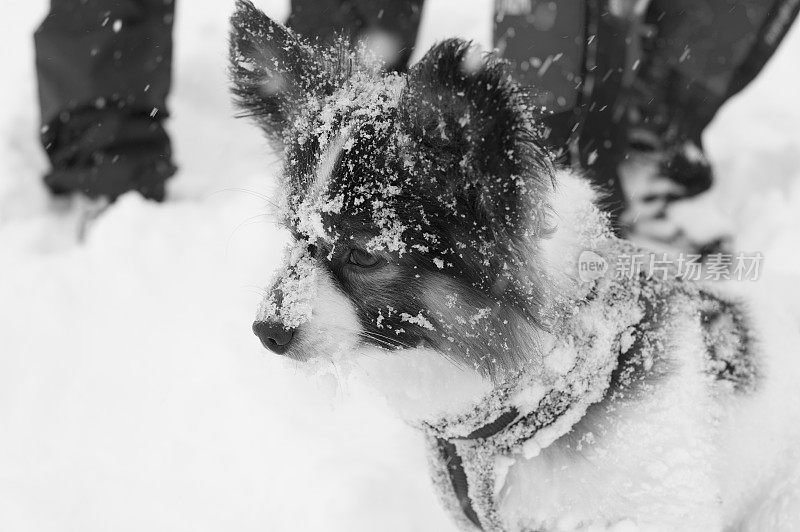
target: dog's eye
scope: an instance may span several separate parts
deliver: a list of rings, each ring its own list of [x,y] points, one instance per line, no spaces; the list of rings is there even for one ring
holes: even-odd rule
[[[371,268],[376,266],[382,261],[379,257],[361,249],[352,249],[349,254],[348,259],[348,263],[364,268]]]

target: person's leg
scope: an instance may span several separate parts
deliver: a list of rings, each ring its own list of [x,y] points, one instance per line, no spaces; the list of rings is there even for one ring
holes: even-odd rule
[[[636,59],[631,37],[639,20],[633,10],[638,0],[575,0],[559,3],[542,0],[531,0],[527,2],[501,1],[496,3],[494,38],[499,53],[512,64],[516,78],[531,89],[533,104],[542,108],[542,120],[548,128],[547,143],[569,162],[585,170],[594,183],[604,191],[604,205],[614,221],[624,206],[624,199],[617,175],[617,166],[624,155],[626,140],[621,124],[624,114],[619,107],[622,88],[631,81],[625,74]]]
[[[56,194],[82,193],[88,196],[114,198],[130,190],[136,190],[146,197],[161,200],[164,196],[164,183],[175,171],[171,158],[170,141],[162,125],[168,114],[165,101],[170,88],[174,0],[52,0],[50,12],[35,34],[36,56],[40,96],[43,144],[53,168],[45,177],[46,184]]]
[[[386,61],[387,71],[405,71],[413,51],[420,22],[423,0],[388,1],[384,0],[291,0],[291,15],[286,25],[309,39],[331,44],[338,35],[347,36],[353,42],[365,39],[378,50]]]
[[[727,245],[725,231],[719,227],[716,237],[690,235],[697,232],[695,227],[669,216],[669,207],[677,201],[700,194],[712,186],[712,166],[703,154],[702,133],[725,102],[754,78],[777,48],[800,9],[800,1],[790,0],[652,0],[646,16],[651,35],[643,40],[644,54],[632,89],[626,96],[627,124],[631,148],[620,173],[631,207],[623,218],[631,237],[673,248],[715,252]]]
[[[795,0],[653,0],[647,15],[648,22],[655,27],[655,37],[648,51],[648,61],[640,76],[643,81],[658,89],[662,96],[643,105],[644,119],[652,121],[672,140],[692,139],[700,144],[702,132],[725,101],[752,81],[777,48],[800,9],[800,3]]]

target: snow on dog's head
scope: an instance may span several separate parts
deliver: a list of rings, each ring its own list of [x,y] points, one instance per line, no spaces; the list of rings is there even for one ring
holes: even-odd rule
[[[262,341],[276,340],[289,356],[300,359],[344,349],[419,350],[496,380],[535,355],[536,330],[546,325],[549,289],[539,256],[541,239],[550,231],[549,199],[552,195],[553,171],[523,91],[513,82],[505,65],[494,57],[478,57],[468,43],[452,39],[435,46],[405,75],[383,73],[365,50],[353,52],[346,42],[329,50],[313,46],[264,15],[248,1],[240,0],[232,20],[231,69],[234,96],[243,113],[256,119],[274,146],[284,149],[285,222],[293,232],[294,243],[259,315]]]

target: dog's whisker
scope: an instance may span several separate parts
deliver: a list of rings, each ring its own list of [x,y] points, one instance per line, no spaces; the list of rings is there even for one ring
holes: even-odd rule
[[[376,341],[382,342],[393,347],[400,347],[409,349],[413,349],[413,346],[399,339],[390,337],[382,334],[368,331],[358,333],[362,336],[372,339]]]
[[[209,194],[209,197],[220,194],[226,192],[234,192],[247,194],[262,200],[266,202],[271,206],[277,209],[281,208],[271,197],[265,194],[252,190],[243,188],[235,187],[228,187],[230,188],[219,189]]]
[[[389,336],[384,334],[371,331],[365,331],[365,333],[376,337],[384,339],[401,346],[411,349],[414,347],[406,342],[398,338]]]
[[[393,343],[395,347],[401,347],[409,349],[414,349],[414,346],[413,346],[396,338],[369,331],[362,333],[372,335],[376,341],[383,339]],[[463,364],[459,364],[457,357],[448,353],[442,352],[438,352],[441,356],[457,369],[463,369]]]
[[[357,335],[366,340],[375,342],[379,343],[383,347],[395,348],[400,347],[398,344],[390,342],[381,338],[372,336],[366,333],[361,332]]]
[[[247,291],[257,296],[262,299],[265,297],[263,291],[253,288],[246,288]]]
[[[226,251],[229,250],[231,242],[238,231],[244,227],[264,222],[281,227],[286,227],[282,221],[278,220],[258,220],[261,218],[266,218],[272,216],[270,213],[263,213],[249,217],[238,224],[232,230],[228,237],[226,244]]]
[[[269,297],[269,290],[261,286],[253,285],[246,285],[241,288],[243,288],[252,291],[256,293],[263,298]]]

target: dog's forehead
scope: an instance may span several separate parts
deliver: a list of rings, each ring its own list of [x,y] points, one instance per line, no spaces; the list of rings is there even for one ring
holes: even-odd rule
[[[352,131],[369,124],[377,128],[389,121],[398,105],[405,82],[403,77],[394,74],[379,76],[360,72],[355,74],[340,88],[332,94],[320,100],[312,100],[307,103],[305,110],[294,125],[294,134],[299,145],[313,146],[318,153],[325,153],[335,146],[337,139],[341,137],[346,130]]]
[[[401,252],[403,228],[391,203],[402,193],[404,176],[399,146],[402,134],[397,126],[396,116],[404,81],[400,76],[389,75],[384,77],[356,76],[344,87],[326,99],[318,106],[311,105],[302,122],[297,125],[295,139],[287,151],[286,181],[288,189],[287,219],[294,230],[309,240],[323,239],[330,241],[343,237],[342,233],[372,233],[371,246]]]

